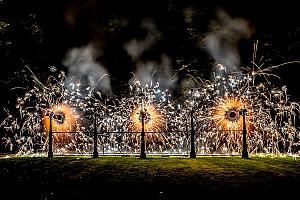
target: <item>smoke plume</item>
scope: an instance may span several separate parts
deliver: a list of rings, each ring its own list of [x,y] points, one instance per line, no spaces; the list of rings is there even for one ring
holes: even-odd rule
[[[68,76],[69,78],[73,77],[81,82],[88,84],[92,89],[94,88],[103,92],[110,94],[112,94],[110,79],[107,71],[101,63],[95,61],[98,55],[99,57],[100,52],[96,50],[92,44],[82,47],[70,49],[67,53],[65,58],[62,63],[68,68]]]
[[[160,62],[148,61],[150,62],[138,62],[137,65],[137,69],[135,73],[135,77],[133,78],[140,80],[142,84],[149,84],[151,81],[155,83],[157,82],[159,83],[161,88],[166,89],[171,89],[169,90],[175,89],[177,80],[177,76],[174,75],[172,71],[173,71],[170,58],[166,55],[163,54],[161,57]],[[129,81],[133,81],[135,79],[133,79]]]
[[[160,39],[160,35],[161,33],[157,30],[156,25],[152,20],[148,19],[146,20],[144,20],[141,25],[141,28],[147,31],[147,33],[146,37],[142,40],[138,40],[135,38],[124,44],[124,47],[128,54],[132,59],[134,61],[138,59],[145,51],[149,49]]]
[[[225,11],[221,9],[217,9],[217,20],[212,22],[210,25],[211,32],[207,34],[205,42],[205,46],[209,53],[215,60],[216,62],[221,64],[226,67],[227,72],[238,71],[240,63],[240,56],[238,46],[239,41],[243,39],[247,39],[251,36],[254,31],[254,29],[247,20],[240,18],[231,18]]]
[[[171,60],[166,54],[162,53],[159,58],[159,61],[147,60],[146,61],[142,59],[142,55],[148,51],[150,51],[153,46],[160,42],[161,37],[161,33],[157,28],[155,23],[150,19],[148,19],[141,22],[141,28],[147,31],[145,38],[138,40],[135,38],[124,44],[124,48],[127,52],[127,54],[131,57],[134,64],[136,68],[135,75],[129,82],[134,81],[132,80],[136,79],[140,80],[142,84],[148,84],[152,81],[153,82],[159,82],[161,88],[168,89],[174,89],[176,81],[177,81],[177,77],[173,75],[173,71],[171,63]]]

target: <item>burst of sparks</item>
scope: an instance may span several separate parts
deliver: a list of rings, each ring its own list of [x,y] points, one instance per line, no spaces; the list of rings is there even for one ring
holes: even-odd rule
[[[42,115],[42,124],[48,134],[50,130],[50,118],[49,114],[53,113],[53,119],[51,120],[52,126],[51,125],[52,130],[55,134],[55,139],[59,140],[57,141],[68,139],[71,135],[67,133],[69,132],[73,132],[77,131],[77,126],[80,126],[79,117],[75,110],[64,104],[57,104],[59,105],[55,105],[47,111],[43,117]]]
[[[17,114],[5,109],[7,117],[0,125],[6,134],[1,138],[7,147],[22,154],[47,151],[50,120],[47,114],[52,112],[55,116],[52,122],[53,132],[70,132],[68,133],[54,133],[55,142],[53,150],[57,153],[75,152],[80,153],[91,153],[93,146],[93,133],[95,129],[100,134],[97,141],[99,152],[108,153],[138,153],[140,146],[140,132],[142,128],[141,111],[145,113],[144,120],[146,149],[147,153],[164,153],[185,154],[189,153],[190,143],[191,115],[194,119],[196,135],[195,145],[197,154],[234,154],[242,152],[242,117],[240,112],[244,107],[247,111],[246,120],[248,146],[250,153],[274,153],[299,154],[300,140],[300,133],[296,123],[299,117],[300,105],[289,100],[286,86],[274,87],[271,80],[278,77],[270,72],[278,66],[264,67],[263,63],[256,64],[253,60],[253,67],[243,67],[241,72],[226,73],[226,66],[218,63],[212,80],[204,80],[188,76],[196,83],[182,99],[174,99],[167,90],[161,89],[159,83],[152,83],[142,84],[138,79],[130,83],[128,96],[117,99],[113,99],[90,87],[85,88],[78,82],[76,83],[66,79],[65,74],[54,71],[58,76],[51,76],[45,84],[34,78],[36,85],[17,99]],[[255,53],[252,59],[257,59]]]
[[[212,117],[216,124],[220,129],[220,130],[231,131],[241,131],[243,128],[243,120],[241,114],[241,110],[247,108],[248,114],[246,118],[246,126],[249,130],[249,128],[251,124],[250,118],[251,114],[249,114],[251,110],[247,104],[241,100],[236,98],[231,97],[223,99],[219,99],[219,103],[218,101],[217,104],[214,109],[214,113]]]
[[[155,108],[153,105],[146,105],[142,108],[143,107],[138,107],[134,108],[132,113],[131,114],[131,118],[133,123],[131,129],[133,131],[135,131],[140,132],[142,129],[142,122],[141,118],[142,118],[144,114],[144,129],[146,132],[155,132],[160,131],[164,123],[163,120],[163,118]],[[143,115],[142,113],[143,111],[144,113]]]

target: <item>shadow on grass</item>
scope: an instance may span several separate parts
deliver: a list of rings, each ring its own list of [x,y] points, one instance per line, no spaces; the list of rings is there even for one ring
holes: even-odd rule
[[[293,196],[300,185],[300,159],[286,158],[264,158],[256,157],[245,159],[238,157],[200,157],[193,159],[178,157],[151,157],[142,160],[135,157],[102,157],[95,159],[88,157],[56,157],[52,159],[35,157],[0,159],[0,191],[2,195],[7,194],[10,199],[108,199],[206,199],[285,199]]]

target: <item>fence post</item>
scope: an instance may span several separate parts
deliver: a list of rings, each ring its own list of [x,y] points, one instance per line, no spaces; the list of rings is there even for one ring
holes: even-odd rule
[[[242,133],[243,139],[243,147],[242,154],[242,158],[248,158],[247,143],[246,139],[247,133],[246,126],[245,117],[246,113],[246,109],[244,109],[242,110],[243,122],[243,129]]]
[[[145,139],[144,124],[144,118],[146,113],[142,110],[141,113],[141,117],[142,123],[141,121],[142,125],[141,138],[141,146],[140,157],[141,159],[145,159],[146,158],[145,149]]]
[[[53,141],[52,136],[53,132],[52,131],[52,117],[50,114],[49,116],[50,123],[49,128],[49,136],[48,140],[49,138],[49,142],[48,146],[49,144],[48,151],[48,158],[53,158],[52,143],[52,139]]]
[[[97,149],[97,121],[96,112],[94,115],[94,145],[93,158],[97,158],[99,157]]]
[[[191,114],[191,145],[190,158],[196,158],[195,147],[195,132],[194,128],[193,115],[194,111],[192,109]]]

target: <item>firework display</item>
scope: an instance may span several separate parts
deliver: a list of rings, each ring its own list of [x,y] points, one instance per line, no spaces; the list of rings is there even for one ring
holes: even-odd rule
[[[66,82],[66,78],[64,72],[60,72],[56,77],[50,76],[45,84],[39,82],[32,89],[25,93],[23,97],[18,98],[16,108],[19,112],[14,117],[7,109],[8,117],[2,122],[1,127],[6,131],[6,135],[1,139],[10,150],[18,152],[20,154],[38,152],[45,152],[48,148],[48,135],[50,127],[50,117],[52,118],[51,123],[54,134],[54,149],[56,149],[56,153],[64,153],[72,151],[78,152],[89,147],[88,137],[82,133],[84,126],[82,118],[78,113],[85,103],[82,102],[82,96],[80,92],[80,83]]]
[[[176,110],[173,104],[170,100],[170,95],[167,90],[164,91],[159,88],[159,84],[150,83],[143,86],[139,80],[134,80],[130,86],[130,93],[128,97],[124,97],[119,100],[106,101],[105,104],[102,104],[103,110],[100,118],[97,122],[97,126],[101,128],[100,132],[105,133],[107,135],[101,138],[102,151],[109,153],[138,153],[140,150],[140,143],[142,127],[142,117],[144,117],[145,145],[147,151],[155,154],[160,153],[177,153],[181,152],[181,146],[179,143],[181,135],[177,132],[184,132],[181,127],[184,127],[178,117],[176,117]]]
[[[51,120],[51,125],[52,131],[56,133],[56,137],[57,141],[60,141],[65,139],[69,137],[68,133],[71,132],[75,132],[76,128],[79,124],[79,123],[76,118],[77,117],[76,111],[73,110],[66,105],[62,104],[57,104],[59,105],[54,105],[54,107],[49,109],[45,116],[44,115],[42,119],[43,128],[44,126],[46,132],[49,133],[50,129],[50,117],[54,119],[55,120]]]
[[[51,127],[54,135],[54,143],[53,150],[55,154],[78,153],[91,153],[93,145],[92,134],[96,130],[98,134],[98,151],[104,154],[126,154],[139,153],[141,132],[144,125],[146,152],[154,154],[188,154],[190,146],[191,117],[193,117],[196,135],[195,144],[197,154],[241,154],[242,148],[243,110],[246,110],[246,122],[248,149],[250,153],[274,153],[299,154],[300,133],[296,123],[299,116],[299,104],[289,100],[286,86],[278,87],[273,86],[268,78],[272,76],[271,71],[275,66],[264,68],[255,64],[238,72],[230,73],[224,73],[227,67],[217,63],[213,79],[209,81],[196,78],[197,87],[191,88],[181,100],[173,98],[168,90],[161,90],[159,83],[143,84],[138,80],[131,81],[129,89],[129,96],[118,99],[113,99],[90,87],[83,88],[79,82],[75,83],[71,80],[67,80],[63,72],[59,73],[56,78],[50,76],[47,83],[36,85],[17,100],[18,115],[6,109],[7,117],[1,124],[1,128],[6,131],[1,141],[11,150],[22,154],[46,152],[48,148],[48,135]]]

